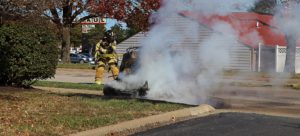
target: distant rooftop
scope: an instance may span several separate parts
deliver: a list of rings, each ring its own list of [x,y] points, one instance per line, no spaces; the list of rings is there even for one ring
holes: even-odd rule
[[[186,17],[196,20],[200,23],[212,29],[214,29],[213,27],[216,23],[221,22],[225,22],[229,24],[238,34],[239,41],[245,44],[254,48],[258,47],[259,43],[261,43],[267,46],[275,46],[277,45],[282,46],[286,46],[287,44],[284,34],[278,30],[274,24],[273,18],[274,17],[270,15],[266,15],[250,12],[234,12],[227,15],[206,15],[189,11],[185,11],[181,12],[181,14]],[[300,42],[298,42],[298,45],[300,45]],[[220,32],[223,33],[225,32]]]

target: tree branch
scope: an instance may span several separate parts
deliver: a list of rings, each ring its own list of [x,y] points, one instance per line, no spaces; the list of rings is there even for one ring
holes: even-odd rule
[[[52,20],[55,24],[60,25],[61,25],[61,21],[58,14],[57,10],[55,8],[51,8],[53,9],[50,9],[50,11],[52,15]]]
[[[74,12],[71,16],[71,20],[74,21],[75,18],[79,15],[85,10],[86,10],[89,4],[87,3],[89,2],[86,3],[82,6],[78,6],[78,5],[76,6],[80,8]]]
[[[74,12],[72,16],[71,17],[72,22],[76,17],[84,11],[84,8],[81,8],[77,10],[76,9],[75,14]]]
[[[89,15],[84,17],[83,17],[78,20],[78,21],[74,23],[73,22],[74,26],[87,19],[95,17],[99,17],[96,15]]]

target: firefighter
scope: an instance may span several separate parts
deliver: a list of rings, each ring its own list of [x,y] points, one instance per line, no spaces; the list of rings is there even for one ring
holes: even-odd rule
[[[103,79],[105,70],[105,68],[108,64],[109,67],[109,69],[112,73],[112,76],[115,80],[118,76],[119,72],[118,66],[117,68],[118,57],[116,53],[116,42],[114,38],[114,36],[112,32],[109,31],[105,33],[103,38],[96,44],[96,51],[95,55],[97,66],[96,70],[95,83],[98,84],[102,84]]]

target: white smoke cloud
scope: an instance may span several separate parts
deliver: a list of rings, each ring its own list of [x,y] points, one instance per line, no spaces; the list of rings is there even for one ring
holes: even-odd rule
[[[290,36],[293,35],[297,37],[299,37],[300,31],[300,4],[299,0],[282,0],[281,2],[277,3],[277,4],[274,17],[272,21],[272,25],[276,27],[280,31],[275,31],[286,36]],[[274,86],[276,87],[280,87],[284,85],[291,77],[290,73],[279,73],[281,74],[275,73],[271,73],[270,83]],[[298,58],[297,60],[298,54],[296,57],[296,61],[298,60]]]
[[[141,67],[135,74],[123,79],[126,82],[142,84],[144,81],[148,81],[150,90],[147,96],[148,98],[187,103],[194,104],[198,104],[206,102],[211,90],[218,86],[219,82],[222,78],[224,67],[228,66],[229,62],[229,46],[237,42],[237,34],[231,26],[225,22],[218,22],[213,25],[214,30],[224,33],[223,34],[215,33],[203,41],[198,41],[200,24],[194,20],[185,19],[185,24],[184,28],[177,28],[178,26],[172,25],[173,21],[169,18],[178,18],[181,11],[186,9],[196,12],[203,12],[209,14],[219,14],[223,15],[235,11],[245,11],[255,4],[255,0],[221,0],[223,1],[215,0],[165,0],[163,5],[156,15],[158,22],[149,32],[147,38],[142,41],[142,48],[140,58]],[[186,50],[187,45],[183,44],[187,40],[189,40],[191,44],[196,43],[197,48],[194,50]],[[200,63],[195,63],[195,59],[200,60]]]
[[[273,25],[280,29],[280,30],[286,34],[296,34],[300,32],[300,3],[298,2],[293,1],[289,1],[289,3],[285,4],[279,4],[276,9],[276,13],[274,16]]]

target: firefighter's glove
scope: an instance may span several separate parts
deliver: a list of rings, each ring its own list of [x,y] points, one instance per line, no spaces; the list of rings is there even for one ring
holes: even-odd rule
[[[110,47],[106,50],[111,53],[114,51],[114,50],[112,46],[108,46]]]
[[[101,47],[100,52],[105,54],[105,52],[106,54],[108,50],[102,48]]]

